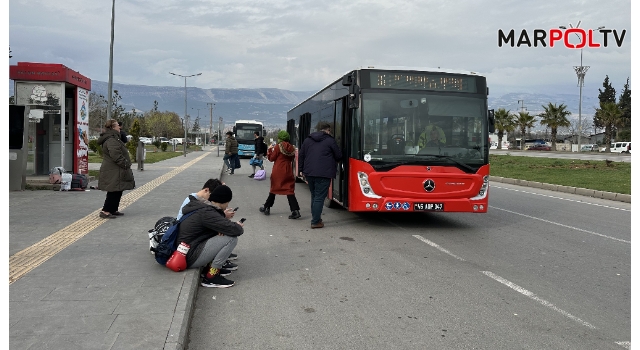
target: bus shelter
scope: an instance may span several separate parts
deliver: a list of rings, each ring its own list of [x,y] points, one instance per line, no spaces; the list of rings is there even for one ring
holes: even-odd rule
[[[15,141],[10,143],[10,160],[15,158],[15,162],[10,162],[10,173],[21,173],[23,179],[27,176],[47,175],[50,169],[58,166],[78,174],[88,174],[88,151],[89,105],[89,92],[91,88],[91,80],[83,75],[61,64],[19,62],[15,65],[11,65],[9,77],[14,81],[14,98],[10,108],[10,125],[16,125],[10,129],[10,139]]]

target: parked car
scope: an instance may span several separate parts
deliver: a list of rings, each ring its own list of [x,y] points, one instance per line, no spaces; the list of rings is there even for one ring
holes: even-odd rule
[[[547,151],[551,151],[551,147],[547,145],[543,144],[534,144],[527,149],[530,150]]]
[[[157,139],[162,143],[171,143],[170,140],[165,137],[158,137]]]
[[[610,144],[610,152],[613,153],[631,153],[631,142],[615,142]],[[602,146],[604,147],[601,147],[600,152],[606,152],[606,146]]]
[[[599,147],[595,144],[587,144],[581,146],[581,152],[597,152],[599,151]]]
[[[613,144],[610,151],[613,153],[630,153],[631,147],[631,142],[617,142]]]
[[[145,144],[152,144],[151,138],[145,137],[139,137],[140,142],[141,141]]]

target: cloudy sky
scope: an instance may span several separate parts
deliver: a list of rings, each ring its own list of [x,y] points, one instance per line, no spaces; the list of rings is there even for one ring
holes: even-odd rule
[[[579,1],[545,0],[523,2],[502,0],[451,1],[441,0],[311,0],[116,0],[113,81],[117,83],[162,86],[183,86],[184,79],[172,76],[169,72],[186,75],[202,73],[199,77],[188,79],[188,85],[203,88],[277,88],[301,91],[316,91],[348,71],[361,66],[381,66],[438,67],[479,72],[486,75],[493,94],[513,92],[554,93],[577,93],[577,80],[573,67],[580,64],[580,50],[566,48],[559,41],[554,48],[546,47],[498,47],[498,30],[515,30],[517,39],[524,28],[532,38],[534,29],[547,30],[581,22],[580,28],[596,28],[600,26],[626,33],[621,47],[609,36],[608,47],[583,49],[583,65],[591,67],[587,73],[585,88],[597,89],[608,74],[616,90],[620,91],[631,71],[631,0],[587,0]],[[111,10],[112,0],[9,0],[9,42],[13,57],[10,64],[21,61],[61,63],[95,80],[108,81]],[[603,44],[602,34],[598,33],[594,41]]]

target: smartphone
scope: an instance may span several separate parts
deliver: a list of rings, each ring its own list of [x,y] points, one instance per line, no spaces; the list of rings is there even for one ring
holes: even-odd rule
[[[238,207],[237,207],[232,210],[235,212],[240,208]]]
[[[242,219],[238,222],[243,223],[246,221],[246,218],[240,218]]]

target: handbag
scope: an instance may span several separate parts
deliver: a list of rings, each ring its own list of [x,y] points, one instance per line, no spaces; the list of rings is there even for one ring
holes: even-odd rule
[[[249,165],[254,166],[262,167],[263,162],[262,160],[255,157],[250,160]]]
[[[236,155],[235,158],[235,169],[237,169],[241,168],[241,166],[240,159],[238,155]]]
[[[257,170],[253,178],[255,180],[256,180],[260,181],[265,179],[266,178],[266,174],[265,170]]]

